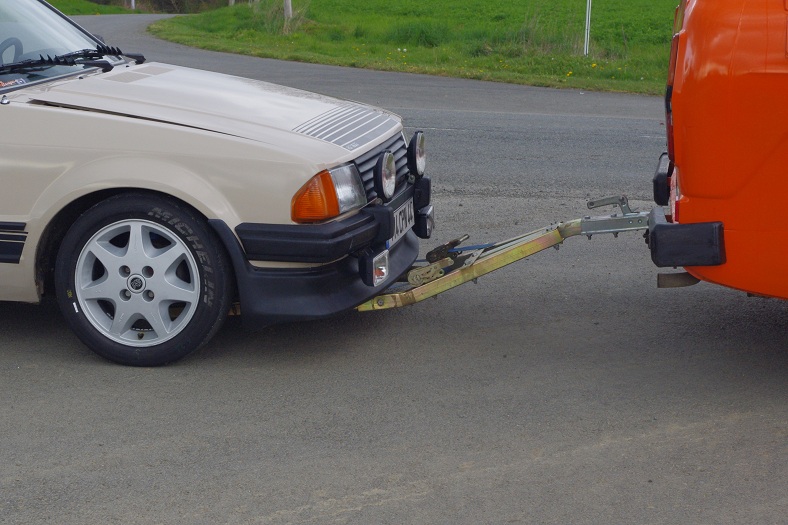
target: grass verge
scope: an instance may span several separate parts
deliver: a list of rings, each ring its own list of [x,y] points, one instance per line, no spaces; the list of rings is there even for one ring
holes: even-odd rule
[[[258,3],[237,5],[197,15],[161,21],[151,27],[151,32],[161,38],[197,47],[263,57],[384,70],[420,73],[545,86],[658,94],[664,92],[675,0],[597,0],[593,1],[590,55],[583,57],[585,4],[580,0],[510,0],[506,3],[483,0],[400,0],[396,3],[380,0],[318,0],[293,0],[295,16],[289,24],[284,24],[281,0],[262,0]]]

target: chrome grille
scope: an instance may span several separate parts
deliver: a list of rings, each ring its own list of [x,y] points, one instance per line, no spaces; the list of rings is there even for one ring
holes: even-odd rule
[[[354,161],[363,181],[368,201],[370,201],[378,197],[374,187],[373,174],[374,168],[381,153],[387,150],[393,154],[395,159],[397,170],[397,181],[396,192],[400,191],[401,187],[405,184],[408,177],[407,156],[407,145],[402,133],[397,133],[388,139],[383,143],[357,158]]]

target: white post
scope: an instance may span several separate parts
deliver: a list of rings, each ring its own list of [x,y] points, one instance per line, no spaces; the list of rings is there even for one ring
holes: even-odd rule
[[[589,56],[590,34],[591,14],[591,10],[592,0],[587,0],[587,2],[585,28],[584,52],[584,56]]]
[[[284,16],[285,20],[289,20],[293,17],[292,10],[292,4],[291,0],[284,0]]]

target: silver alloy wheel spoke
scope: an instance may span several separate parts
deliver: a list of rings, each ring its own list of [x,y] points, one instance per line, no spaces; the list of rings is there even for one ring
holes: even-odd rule
[[[174,246],[164,250],[155,251],[152,255],[152,264],[151,265],[156,274],[159,274],[163,275],[170,271],[174,271],[178,264],[183,260],[184,256],[183,252],[178,250]]]
[[[166,300],[162,301],[158,301],[161,303],[170,304],[182,302],[188,304],[196,304],[198,298],[196,297],[193,289],[188,289],[165,281],[165,284],[158,289],[163,290]]]
[[[141,315],[150,326],[154,334],[158,337],[166,337],[173,330],[167,325],[170,325],[170,321],[164,319],[166,308],[162,312],[162,304],[156,301],[142,305],[139,309]]]
[[[112,319],[108,329],[109,333],[117,337],[121,337],[130,330],[132,325],[139,318],[134,314],[136,313],[130,305],[121,301],[115,303],[114,319]]]
[[[87,242],[78,259],[75,274],[78,301],[91,324],[107,337],[120,344],[135,346],[151,346],[173,338],[186,327],[193,316],[200,299],[199,266],[185,243],[168,228],[146,220],[133,219],[116,222],[101,229]]]

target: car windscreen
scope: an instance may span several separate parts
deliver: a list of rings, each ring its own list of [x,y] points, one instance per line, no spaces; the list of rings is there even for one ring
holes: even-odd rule
[[[38,1],[24,0],[1,0],[0,5],[0,69],[0,88],[51,78],[84,69],[78,64],[54,64],[31,67],[9,68],[9,65],[72,53],[79,50],[96,48],[97,42],[56,12]]]

